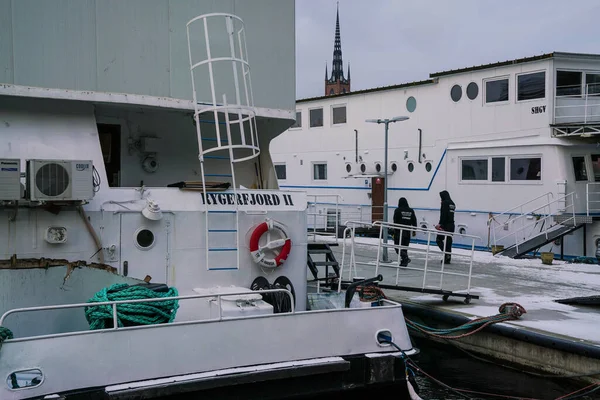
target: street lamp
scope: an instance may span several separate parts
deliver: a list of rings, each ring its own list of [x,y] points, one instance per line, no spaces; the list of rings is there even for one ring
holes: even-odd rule
[[[391,123],[408,120],[410,118],[406,116],[399,116],[389,119],[368,119],[364,122],[381,124],[385,124],[385,133],[384,156],[384,204],[383,217],[384,223],[388,223],[388,202],[387,198],[388,184],[387,178],[388,172],[388,125]],[[389,262],[387,247],[388,237],[388,228],[384,225],[383,229],[384,245],[382,256],[382,262]]]

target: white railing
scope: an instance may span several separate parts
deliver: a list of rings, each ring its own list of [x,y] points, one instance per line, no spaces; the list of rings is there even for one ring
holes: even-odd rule
[[[171,297],[125,300],[101,302],[94,302],[45,306],[19,308],[6,311],[0,318],[0,326],[5,326],[5,319],[12,314],[40,311],[47,311],[77,308],[84,308],[107,305],[112,307],[113,327],[99,330],[98,331],[139,328],[144,328],[182,324],[197,323],[216,322],[224,320],[248,319],[280,314],[267,314],[250,316],[232,317],[223,317],[221,305],[223,296],[228,296],[282,292],[286,294],[290,300],[290,313],[295,313],[294,300],[292,293],[288,289],[279,288],[277,289],[267,289],[247,291],[217,293],[177,296]],[[117,305],[126,304],[160,302],[179,300],[201,299],[202,298],[216,298],[218,310],[218,316],[215,318],[209,318],[197,320],[176,322],[165,324],[159,324],[123,327],[118,327]],[[45,335],[31,336],[37,338],[44,338],[78,334],[89,333],[94,331],[87,330],[81,331],[61,333]],[[32,337],[18,338],[12,340],[24,340]]]
[[[340,201],[343,201],[343,197],[338,194],[307,194],[308,199],[309,197],[307,214],[309,230],[308,236],[312,238],[314,242],[318,236],[334,237],[337,244],[340,222],[341,214]],[[332,204],[320,202],[319,199],[333,199]],[[330,214],[333,208],[334,214]]]
[[[591,182],[586,184],[586,215],[589,217],[591,213],[592,215],[600,213],[600,182]]]
[[[497,237],[494,230],[493,240],[495,246],[509,238],[515,239],[511,241],[519,252],[519,246],[528,240],[539,235],[544,235],[547,240],[550,232],[559,226],[563,226],[571,224],[575,226],[576,222],[575,203],[574,204],[575,192],[571,192],[537,208],[525,213],[523,213],[512,219],[513,227],[520,222],[521,226],[501,237]],[[565,216],[566,218],[559,222],[554,221],[556,216]]]
[[[466,291],[466,294],[470,294],[474,252],[475,254],[475,241],[481,241],[480,237],[469,235],[421,228],[390,223],[376,222],[369,226],[379,227],[379,238],[376,244],[360,243],[373,251],[376,247],[376,254],[374,262],[357,261],[355,250],[356,243],[355,238],[355,231],[357,227],[370,225],[360,221],[347,221],[346,226],[342,251],[342,260],[340,264],[340,279],[346,267],[346,258],[348,242],[346,237],[349,233],[350,258],[348,264],[348,280],[352,280],[352,277],[358,274],[357,266],[375,268],[374,276],[379,275],[379,268],[387,268],[396,269],[395,283],[398,287],[400,276],[400,270],[408,270],[421,272],[420,289],[428,289],[447,290],[451,288],[445,286],[445,277],[450,276],[465,278],[466,282],[463,286],[451,291]],[[461,259],[462,263],[452,262],[452,271],[446,267],[445,258],[446,252],[439,249],[437,245],[431,246],[432,237],[442,236],[444,249],[449,237],[459,237],[466,241],[470,241],[469,255],[453,254],[454,259]],[[406,246],[384,243],[383,236],[384,227],[390,231],[399,230],[401,235],[403,231],[422,233],[427,237],[424,249],[419,246]],[[401,266],[399,257],[397,262],[387,263],[380,263],[381,251],[383,247],[401,250],[405,249],[412,254],[417,253],[424,254],[424,264],[422,268],[412,261],[408,266]],[[439,274],[439,285],[428,285],[428,274]],[[432,267],[431,258],[434,254],[442,259],[439,268]],[[341,289],[341,278],[338,287],[338,293]]]
[[[561,89],[565,90],[572,89],[573,94],[556,95],[555,99],[554,120],[556,124],[581,123],[600,122],[600,85],[596,84],[585,84],[583,93],[581,93],[581,86],[577,85],[572,87],[557,87],[557,91]]]

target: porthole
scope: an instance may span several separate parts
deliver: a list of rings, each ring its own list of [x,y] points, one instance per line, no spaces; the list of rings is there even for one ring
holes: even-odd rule
[[[467,87],[466,91],[467,97],[471,100],[473,100],[477,98],[478,94],[478,87],[477,83],[473,82],[471,82]]]
[[[377,163],[375,165],[376,172],[379,172],[377,173],[381,172],[381,164]]]
[[[352,168],[351,164],[347,164],[346,166],[346,170],[349,174],[351,172]]]
[[[462,95],[462,90],[461,86],[457,85],[454,85],[451,89],[451,97],[454,102],[458,102],[461,99]]]
[[[417,102],[416,104],[416,99],[412,96],[408,98],[406,102],[406,107],[408,111],[412,113],[413,112],[416,110]]]
[[[425,168],[427,172],[430,172],[432,168],[432,164],[429,162],[428,161],[425,165]]]
[[[424,223],[420,225],[421,229],[425,230],[429,229],[428,228],[427,224]]]
[[[390,167],[392,171],[392,172],[396,172],[397,170],[397,164],[395,163],[391,163]]]
[[[409,164],[408,162],[408,170],[409,172],[413,172],[414,168],[414,165],[411,161]]]
[[[150,249],[154,245],[155,241],[155,237],[152,231],[144,228],[141,228],[136,231],[134,241],[136,245],[139,249],[146,250]]]
[[[459,234],[463,235],[466,234],[466,228],[464,227],[460,227],[459,230]]]

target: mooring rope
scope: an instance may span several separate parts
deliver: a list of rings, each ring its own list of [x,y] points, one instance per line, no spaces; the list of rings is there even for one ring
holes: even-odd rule
[[[142,302],[117,304],[117,321],[118,327],[169,323],[173,321],[176,315],[176,312],[179,307],[179,303],[177,299],[144,303]],[[99,291],[88,301],[89,303],[98,302],[116,301],[142,299],[174,297],[178,296],[178,292],[176,288],[172,287],[164,292],[155,291],[151,289],[141,286],[131,286],[122,283],[110,286]],[[113,305],[99,305],[95,306],[85,307],[85,315],[91,330],[110,328],[113,327]]]
[[[11,330],[5,327],[0,326],[0,348],[2,347],[2,343],[6,340],[9,340],[14,338],[13,334]]]

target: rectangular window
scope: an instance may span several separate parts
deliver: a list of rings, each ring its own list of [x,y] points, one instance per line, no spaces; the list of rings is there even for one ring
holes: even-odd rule
[[[462,180],[471,181],[488,181],[488,159],[466,159],[462,161],[462,175],[461,173]]]
[[[346,119],[346,106],[332,106],[332,116],[333,124],[343,124],[347,122]]]
[[[556,76],[556,96],[576,96],[581,95],[582,72],[574,71],[557,71]]]
[[[592,73],[586,73],[586,93],[590,95],[595,94],[600,94],[600,74]]]
[[[314,164],[313,167],[313,179],[316,180],[327,180],[327,164],[322,163],[324,164],[318,163],[320,164]]]
[[[545,81],[545,71],[533,73],[518,75],[517,80],[517,100],[520,101],[524,100],[541,99],[545,98],[545,90],[546,86]]]
[[[490,103],[508,101],[509,99],[509,78],[502,78],[504,79],[490,80],[485,82],[485,88],[486,94],[485,93],[486,103]]]
[[[290,129],[295,128],[301,128],[302,126],[302,113],[301,111],[297,111],[296,114],[296,118],[295,122],[290,128]]]
[[[577,157],[572,157],[574,172],[576,181],[587,181],[588,179],[586,165],[585,161],[585,157],[581,156],[575,156]]]
[[[277,179],[281,180],[285,180],[286,178],[286,164],[275,164],[274,166],[277,178]]]
[[[505,180],[505,158],[503,157],[497,157],[499,158],[494,157],[493,159],[492,157],[492,182],[504,182]]]
[[[510,180],[513,181],[537,181],[541,180],[541,158],[538,157],[534,158],[514,158],[510,159]]]
[[[322,127],[323,125],[323,111],[322,107],[317,109],[311,109],[309,113],[310,113],[310,127]]]
[[[594,181],[599,183],[600,179],[600,155],[596,154],[592,154],[594,155],[591,155],[593,174],[594,174]]]

